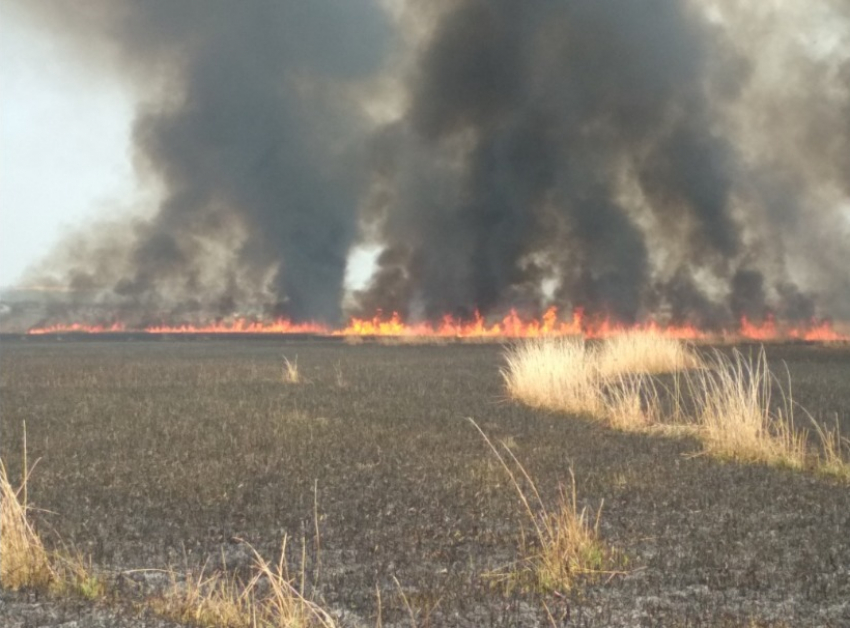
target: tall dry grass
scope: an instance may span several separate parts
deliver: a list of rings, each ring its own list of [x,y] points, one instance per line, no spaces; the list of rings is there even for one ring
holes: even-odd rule
[[[45,591],[58,595],[72,595],[90,599],[101,597],[106,591],[106,582],[92,570],[91,564],[81,554],[69,551],[47,551],[29,517],[30,508],[27,497],[27,486],[31,470],[24,454],[23,475],[20,486],[16,489],[10,483],[5,465],[0,459],[0,533],[0,587],[15,591],[24,589]]]
[[[284,362],[283,374],[282,378],[284,383],[291,384],[300,384],[303,380],[298,367],[297,354],[295,358],[292,362],[286,357],[283,358]]]
[[[640,429],[660,421],[660,405],[659,392],[651,374],[698,368],[701,364],[700,358],[683,342],[647,332],[636,332],[615,337],[593,345],[580,338],[548,338],[532,340],[515,345],[508,350],[506,356],[507,367],[501,371],[510,395],[532,406],[580,414],[588,414],[605,418],[614,426],[623,429]]]
[[[731,356],[716,352],[706,359],[705,367],[687,374],[685,378],[689,396],[693,403],[695,418],[707,451],[723,457],[785,465],[795,468],[804,468],[809,458],[806,433],[796,428],[794,420],[794,405],[789,386],[786,390],[769,369],[763,347],[756,356],[746,356],[734,349]]]
[[[286,538],[284,538],[279,562],[275,565],[270,564],[252,548],[255,560],[251,577],[245,582],[241,582],[223,572],[206,575],[203,571],[199,574],[186,574],[182,579],[172,572],[172,584],[162,596],[150,603],[154,611],[165,617],[205,628],[335,628],[336,622],[329,613],[305,595],[305,582],[303,574],[299,585],[290,575],[286,560]]]
[[[701,360],[685,342],[648,331],[619,334],[605,340],[598,347],[594,356],[600,376],[610,378],[633,373],[652,374],[676,372],[688,369],[699,368],[702,364]]]
[[[736,349],[729,356],[717,351],[706,359],[704,368],[687,374],[684,378],[694,408],[693,413],[707,452],[723,457],[786,466],[797,469],[808,468],[823,474],[850,480],[850,441],[842,436],[837,427],[830,429],[821,426],[808,411],[795,404],[789,375],[784,384],[769,368],[763,346],[756,355],[745,355]],[[804,414],[810,430],[797,427],[795,415]]]
[[[532,406],[594,416],[619,429],[631,430],[688,424],[702,438],[707,453],[741,460],[815,469],[822,473],[850,480],[850,442],[836,431],[823,428],[804,410],[797,407],[791,394],[790,379],[785,387],[769,369],[764,348],[754,356],[745,356],[736,349],[729,355],[717,351],[706,356],[699,356],[685,343],[653,334],[635,333],[609,339],[595,346],[576,339],[542,339],[516,345],[508,350],[502,374],[510,395]],[[676,372],[674,389],[661,391],[653,374]],[[795,409],[807,415],[814,427],[811,432],[795,427]],[[671,410],[663,411],[662,396],[666,397]]]
[[[591,579],[599,575],[615,573],[607,569],[614,563],[614,552],[599,539],[599,527],[602,503],[594,514],[585,507],[579,508],[574,474],[570,467],[570,487],[561,487],[559,500],[554,508],[547,508],[532,478],[507,446],[503,445],[504,455],[472,418],[468,418],[490,448],[509,477],[517,493],[532,530],[532,543],[523,538],[524,559],[519,563],[519,569],[495,574],[496,578],[507,582],[511,586],[517,582],[523,586],[530,582],[532,588],[542,591],[566,592],[573,588],[579,578]]]
[[[28,517],[29,507],[26,497],[26,487],[29,471],[25,463],[21,487],[14,489],[9,480],[5,464],[0,460],[0,530],[0,586],[10,590],[33,589],[43,590],[49,588],[56,578],[48,553]]]
[[[527,340],[514,345],[506,351],[507,367],[501,371],[509,394],[532,406],[574,413],[598,413],[600,405],[598,386],[599,374],[593,351],[589,349],[583,338],[564,337]]]

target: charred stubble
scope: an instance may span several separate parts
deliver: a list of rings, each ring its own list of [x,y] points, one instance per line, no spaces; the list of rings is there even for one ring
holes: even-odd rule
[[[848,577],[850,493],[845,486],[783,470],[684,456],[700,449],[695,441],[614,432],[577,418],[531,410],[506,400],[498,370],[502,348],[493,345],[387,346],[315,342],[230,340],[209,342],[6,342],[2,356],[3,458],[11,470],[19,469],[21,422],[27,421],[30,460],[41,459],[30,485],[30,501],[40,508],[38,524],[49,545],[61,539],[92,555],[94,563],[113,570],[220,562],[223,551],[232,570],[243,567],[235,538],[251,542],[264,556],[274,556],[283,535],[308,542],[310,575],[318,575],[318,590],[329,608],[348,612],[347,623],[374,625],[376,585],[382,590],[383,622],[401,620],[406,613],[393,577],[423,617],[431,609],[431,625],[530,625],[547,621],[543,603],[578,624],[603,625],[664,621],[664,625],[718,625],[716,617],[726,617],[729,625],[747,625],[750,617],[771,625],[840,625],[847,620]],[[628,555],[627,575],[583,587],[564,599],[531,591],[505,592],[483,576],[516,558],[524,518],[507,479],[465,417],[473,417],[492,438],[507,440],[551,504],[574,467],[581,504],[594,509],[605,499],[600,530],[603,541]],[[788,360],[797,401],[827,417],[836,412],[848,433],[848,350],[800,346],[769,348],[769,358]],[[283,358],[296,359],[303,382],[291,385],[282,380]],[[314,483],[318,483],[320,566],[314,564]]]

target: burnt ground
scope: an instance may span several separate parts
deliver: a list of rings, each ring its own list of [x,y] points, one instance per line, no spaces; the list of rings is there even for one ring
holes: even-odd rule
[[[505,399],[499,372],[502,348],[497,345],[389,346],[302,339],[180,341],[5,339],[2,344],[2,456],[16,478],[21,460],[21,424],[26,421],[30,461],[40,459],[28,488],[40,531],[50,544],[66,543],[91,556],[94,564],[115,574],[132,569],[222,565],[237,572],[252,562],[241,538],[272,559],[286,534],[294,555],[307,543],[308,577],[316,582],[316,596],[348,626],[376,626],[376,589],[381,590],[383,626],[410,625],[401,591],[424,626],[548,626],[547,605],[560,626],[850,626],[850,486],[801,472],[691,455],[701,449],[696,440],[616,432],[589,420],[535,410]],[[600,531],[606,543],[622,552],[624,574],[581,585],[562,595],[502,587],[491,574],[517,558],[525,519],[508,478],[466,417],[473,417],[492,438],[507,440],[551,505],[573,466],[582,503],[594,509],[604,500]],[[850,347],[768,346],[768,358],[779,373],[787,362],[796,400],[824,420],[839,420],[850,434]],[[0,612],[2,625],[160,626],[152,617],[134,618],[115,605],[100,608],[73,601],[57,602],[4,592]],[[115,578],[123,599],[131,599],[157,576],[130,572]],[[283,356],[296,361],[306,383],[293,385],[282,382]],[[318,506],[319,550],[315,536],[314,503]]]

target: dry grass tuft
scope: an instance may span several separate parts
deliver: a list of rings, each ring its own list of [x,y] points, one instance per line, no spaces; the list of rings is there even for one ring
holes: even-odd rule
[[[850,482],[850,439],[842,436],[837,421],[835,427],[831,429],[824,427],[812,420],[816,437],[819,443],[820,451],[817,456],[816,467],[820,473],[837,478],[846,482]]]
[[[51,557],[51,562],[56,577],[50,591],[59,595],[70,595],[90,600],[102,599],[108,592],[109,588],[105,579],[96,574],[90,560],[79,553],[68,553],[64,554],[54,553]]]
[[[502,372],[509,394],[533,406],[606,418],[614,426],[620,429],[641,429],[660,422],[659,393],[650,374],[700,367],[701,361],[685,343],[651,333],[632,333],[612,338],[596,346],[589,345],[580,338],[537,339],[515,345],[507,351],[507,367]]]
[[[520,564],[519,570],[497,574],[497,578],[507,582],[509,586],[530,584],[535,590],[562,592],[571,590],[580,578],[592,579],[600,575],[615,573],[606,569],[614,561],[614,553],[599,540],[599,526],[602,504],[593,515],[586,507],[579,509],[576,491],[576,482],[572,469],[569,470],[571,482],[568,490],[562,487],[559,500],[555,509],[547,509],[532,478],[510,450],[503,445],[507,460],[474,420],[468,419],[482,436],[509,476],[532,526],[532,542],[527,546],[524,538],[523,549],[526,557]]]
[[[596,346],[574,339],[539,339],[515,345],[506,352],[507,367],[501,371],[509,394],[531,406],[593,416],[608,421],[612,427],[625,430],[683,427],[698,432],[708,453],[739,460],[810,469],[850,481],[850,441],[835,430],[825,429],[812,419],[817,447],[810,447],[808,432],[796,428],[794,422],[795,405],[788,384],[787,391],[769,370],[764,348],[754,357],[745,357],[735,349],[730,357],[717,351],[707,358],[697,356],[685,343],[650,333],[635,333],[612,338]],[[664,395],[674,409],[665,413],[654,373],[685,372],[675,379],[675,388]]]
[[[632,373],[650,374],[676,372],[701,366],[701,361],[685,342],[648,331],[624,333],[605,340],[601,345],[595,358],[600,375],[605,378],[616,377],[623,374]]]
[[[654,380],[648,375],[641,373],[623,373],[617,375],[612,381],[608,382],[602,394],[602,413],[613,427],[627,431],[643,430],[660,424],[663,420],[661,406],[660,395]]]
[[[302,381],[297,362],[297,355],[294,361],[290,361],[288,358],[284,357],[284,361],[283,382],[289,384],[300,384]]]
[[[535,339],[519,343],[508,349],[506,356],[507,368],[501,371],[510,395],[532,406],[576,413],[598,414],[601,407],[598,370],[593,353],[586,345],[582,338],[556,338],[552,339]]]
[[[20,487],[16,490],[10,484],[5,466],[0,460],[0,540],[0,583],[5,589],[18,590],[25,588],[42,590],[50,587],[56,576],[50,562],[49,556],[28,518],[29,508],[26,497],[26,487],[29,471],[24,463],[24,476]]]
[[[20,488],[14,489],[10,484],[5,466],[0,460],[0,551],[0,584],[4,588],[15,591],[23,589],[46,591],[59,595],[72,595],[89,599],[96,599],[104,596],[107,590],[106,582],[94,573],[90,563],[77,553],[48,552],[29,519],[28,515],[30,508],[27,502],[27,484],[30,472],[24,455],[24,475]]]
[[[334,628],[336,624],[332,616],[315,603],[305,597],[303,574],[299,587],[289,575],[285,559],[287,542],[284,537],[279,563],[273,566],[266,561],[254,550],[255,562],[252,575],[246,583],[242,583],[224,573],[215,573],[208,576],[187,574],[183,582],[173,573],[171,587],[162,597],[152,602],[153,610],[165,617],[207,628],[309,628]]]
[[[746,357],[735,349],[731,357],[717,352],[706,360],[706,367],[687,375],[685,379],[691,397],[695,404],[695,415],[707,451],[716,455],[748,461],[764,462],[803,469],[808,458],[806,434],[794,427],[794,405],[789,393],[784,391],[768,367],[763,347],[756,357]],[[774,386],[778,389],[779,402],[774,409],[772,397]]]

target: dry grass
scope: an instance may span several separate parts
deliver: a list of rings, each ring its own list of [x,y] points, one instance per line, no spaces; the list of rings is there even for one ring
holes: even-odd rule
[[[689,393],[695,404],[695,417],[707,450],[716,455],[748,461],[755,461],[801,468],[805,466],[808,455],[806,434],[794,426],[794,405],[790,393],[784,391],[768,367],[763,347],[756,357],[746,357],[736,349],[730,357],[718,352],[706,360],[706,367],[688,374],[686,380]],[[777,389],[778,405],[772,402],[774,388]]]
[[[509,394],[533,406],[606,418],[615,427],[622,429],[641,429],[660,422],[659,394],[654,381],[648,374],[697,368],[702,362],[685,343],[650,333],[633,333],[615,337],[593,347],[580,338],[538,339],[515,345],[506,354],[507,366],[502,372]]]
[[[288,358],[284,357],[284,361],[283,382],[289,384],[298,384],[302,382],[302,378],[300,374],[297,362],[297,355],[294,361],[290,361]]]
[[[24,474],[20,488],[14,489],[10,484],[5,466],[0,460],[0,551],[0,584],[3,588],[16,591],[24,589],[46,591],[59,595],[72,595],[89,599],[100,598],[107,592],[106,581],[95,574],[89,561],[78,553],[68,551],[62,552],[48,552],[28,517],[30,507],[27,502],[27,484],[30,472],[24,455]]]
[[[501,572],[493,576],[511,586],[529,584],[536,590],[551,592],[563,592],[571,590],[580,578],[591,579],[603,574],[612,574],[608,567],[614,561],[614,553],[599,540],[599,525],[602,508],[602,503],[594,514],[585,507],[579,509],[573,470],[569,470],[571,480],[569,489],[561,487],[560,497],[555,508],[550,510],[545,505],[533,480],[508,447],[502,445],[507,459],[487,436],[472,418],[468,419],[481,435],[509,476],[531,525],[532,535],[530,544],[524,536],[523,549],[525,557],[516,568],[507,573]]]
[[[813,469],[825,474],[850,480],[850,442],[835,430],[824,429],[812,419],[817,446],[810,447],[808,433],[795,427],[794,418],[795,405],[788,385],[786,390],[769,370],[764,348],[754,357],[745,357],[735,349],[730,357],[717,351],[707,358],[699,357],[683,342],[648,333],[634,333],[609,339],[594,347],[579,339],[540,339],[518,344],[508,350],[502,375],[510,395],[532,406],[579,414],[586,414],[606,420],[612,427],[625,430],[674,427],[690,423],[702,439],[708,453],[739,460]],[[664,414],[658,385],[652,374],[674,371],[685,373],[676,377],[676,387],[665,392],[673,409]]]
[[[831,429],[826,428],[813,421],[815,432],[821,445],[821,452],[818,462],[818,470],[823,474],[836,477],[850,483],[850,439],[841,435],[838,425]]]
[[[224,573],[216,573],[206,576],[203,572],[199,575],[188,574],[182,580],[172,573],[172,585],[164,595],[150,604],[158,614],[174,620],[208,628],[333,628],[336,624],[332,616],[314,602],[305,597],[303,571],[300,585],[296,586],[294,579],[290,577],[286,561],[286,538],[281,549],[281,557],[277,565],[271,565],[254,550],[255,562],[251,577],[247,582],[242,583]]]
[[[663,419],[659,391],[654,379],[643,373],[621,373],[607,383],[601,395],[601,403],[602,413],[612,426],[618,429],[629,431],[641,430],[660,425]]]
[[[618,335],[605,340],[598,349],[594,357],[600,374],[605,379],[629,373],[637,373],[650,374],[676,372],[701,366],[701,361],[685,342],[650,332],[632,332]]]
[[[254,550],[255,564],[250,578],[244,585],[223,573],[178,578],[172,573],[172,586],[164,595],[149,602],[154,611],[168,618],[210,628],[331,628],[336,625],[332,617],[318,605],[304,596],[305,583],[303,567],[300,586],[296,587],[285,562],[286,542],[284,538],[280,561],[273,567]],[[29,519],[26,488],[29,472],[25,461],[22,485],[17,489],[12,488],[4,463],[0,462],[0,585],[9,590],[29,589],[49,592],[55,595],[73,595],[91,600],[103,598],[108,590],[106,581],[95,573],[90,562],[78,553],[47,551]]]
[[[533,406],[575,413],[598,414],[601,408],[599,374],[593,351],[589,349],[582,338],[531,339],[512,346],[506,353],[507,368],[501,371],[510,395]]]
[[[28,518],[29,507],[26,496],[26,486],[29,471],[24,464],[24,475],[21,486],[17,489],[12,488],[4,463],[0,461],[0,536],[0,583],[5,589],[18,590],[25,588],[43,590],[49,588],[56,578],[48,553]]]
[[[59,595],[70,595],[90,600],[102,599],[107,593],[109,588],[105,579],[96,573],[90,559],[88,559],[78,552],[68,552],[64,553],[52,553],[51,558],[52,567],[56,577],[51,588],[52,593]]]

